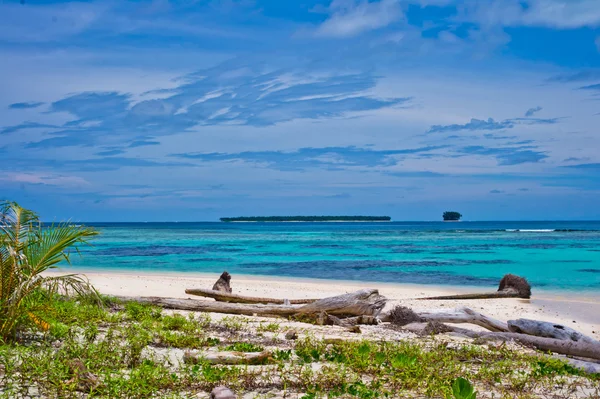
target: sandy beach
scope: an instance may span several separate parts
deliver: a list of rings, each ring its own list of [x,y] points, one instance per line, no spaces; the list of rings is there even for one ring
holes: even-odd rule
[[[571,294],[567,292],[536,291],[534,286],[532,299],[528,300],[509,298],[505,299],[424,301],[415,299],[425,296],[447,295],[470,292],[486,292],[490,289],[478,287],[463,287],[381,283],[367,282],[287,278],[258,276],[234,275],[231,282],[234,293],[242,295],[293,299],[302,298],[318,298],[337,295],[363,288],[376,288],[389,299],[388,307],[400,304],[417,310],[448,309],[465,306],[495,318],[503,320],[522,318],[541,320],[563,324],[600,340],[600,296]],[[211,288],[220,274],[178,273],[159,274],[155,273],[103,272],[82,272],[102,294],[112,295],[177,297],[204,300],[213,300],[188,295],[183,291],[187,288]]]

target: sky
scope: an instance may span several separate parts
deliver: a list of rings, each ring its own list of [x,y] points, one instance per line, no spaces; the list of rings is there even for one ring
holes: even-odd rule
[[[215,221],[224,216],[309,215],[389,215],[395,220],[440,220],[444,210],[459,210],[466,220],[600,220],[600,0],[273,0],[91,1],[73,2],[0,0],[0,196],[37,211],[44,220],[107,221]]]

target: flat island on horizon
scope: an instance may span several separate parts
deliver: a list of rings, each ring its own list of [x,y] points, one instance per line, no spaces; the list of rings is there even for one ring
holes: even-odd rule
[[[391,221],[391,217],[387,216],[260,216],[256,217],[223,217],[219,219],[223,222],[387,222]]]

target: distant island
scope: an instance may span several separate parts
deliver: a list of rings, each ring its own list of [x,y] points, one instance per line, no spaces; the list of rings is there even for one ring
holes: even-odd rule
[[[389,222],[392,218],[388,216],[265,216],[263,217],[227,217],[219,218],[223,222]]]
[[[446,221],[458,221],[460,220],[462,216],[459,212],[451,211],[447,211],[443,213],[443,220]]]

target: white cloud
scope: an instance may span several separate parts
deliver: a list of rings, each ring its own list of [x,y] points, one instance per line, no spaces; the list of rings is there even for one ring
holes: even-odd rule
[[[3,176],[0,176],[0,180],[9,182],[20,183],[39,184],[57,186],[69,186],[67,187],[86,186],[91,183],[80,177],[74,176],[67,176],[54,174],[34,173],[8,173]]]
[[[500,25],[505,26],[540,26],[561,29],[571,29],[585,27],[595,27],[600,26],[600,2],[596,0],[530,0],[525,2],[518,0],[489,0],[469,3],[465,6],[460,7],[463,19],[474,21],[486,26]]]
[[[389,24],[402,18],[403,14],[398,0],[382,0],[378,2],[370,2],[362,0],[358,3],[346,0],[334,0],[329,7],[330,17],[317,28],[316,35],[327,37],[352,37],[366,31],[374,30],[388,26]]]

